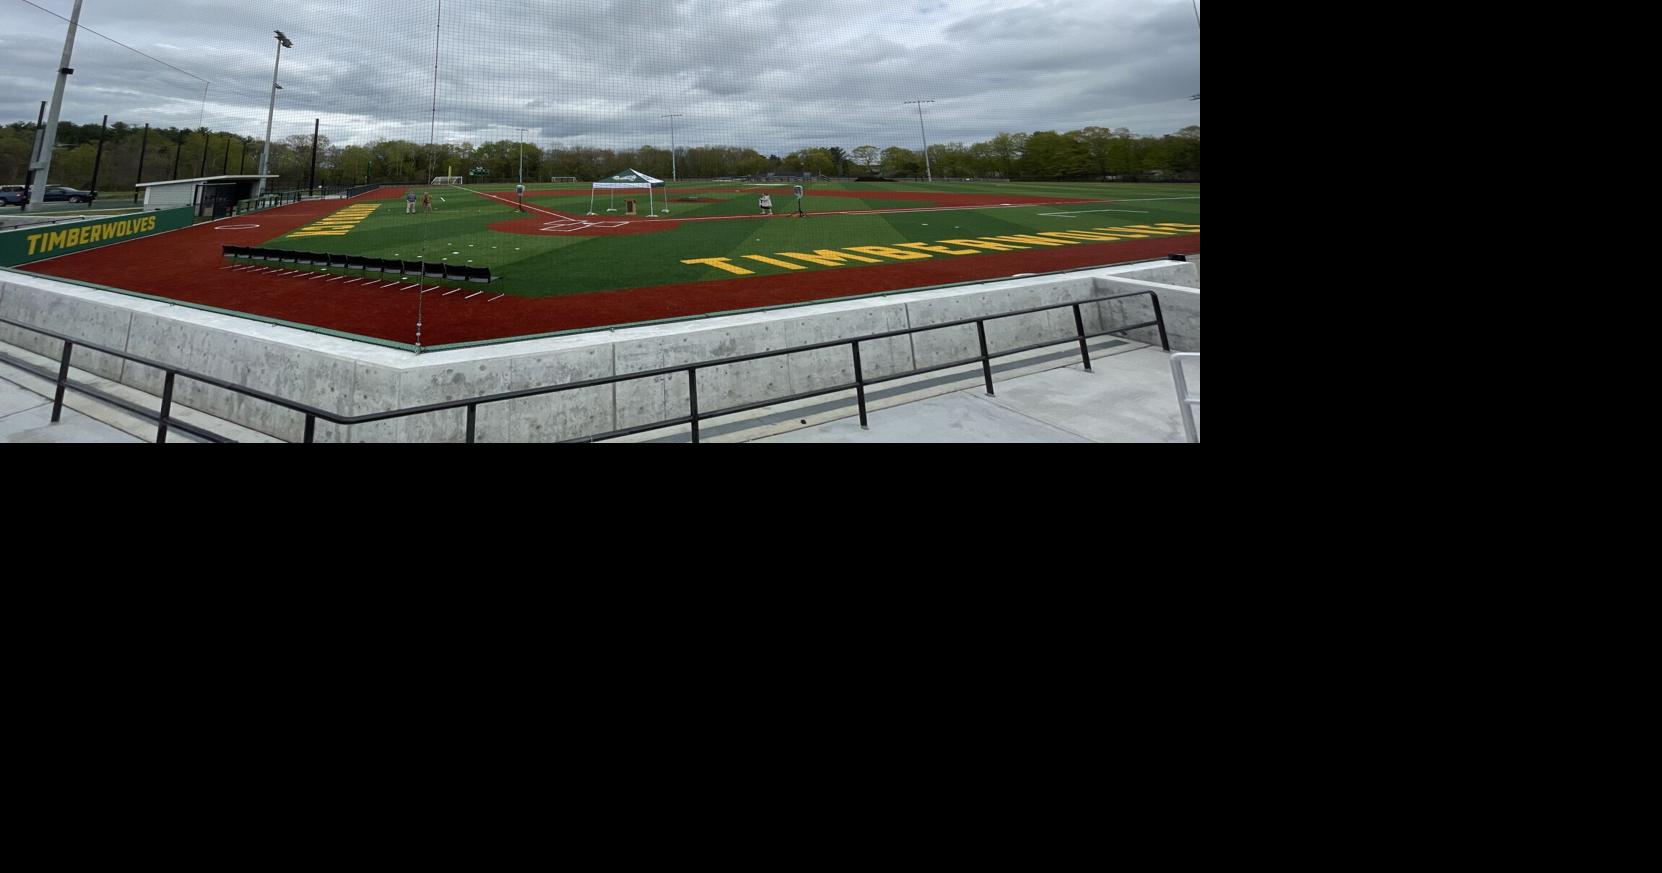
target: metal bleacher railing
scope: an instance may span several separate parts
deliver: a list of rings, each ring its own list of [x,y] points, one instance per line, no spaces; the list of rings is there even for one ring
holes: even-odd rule
[[[475,443],[478,408],[484,405],[678,374],[687,376],[689,415],[564,441],[575,443],[594,442],[690,424],[692,443],[700,443],[700,423],[705,420],[851,390],[855,392],[861,427],[868,427],[867,388],[919,375],[980,363],[987,394],[995,395],[992,360],[1058,345],[1077,343],[1086,370],[1092,367],[1088,340],[1146,328],[1157,328],[1163,350],[1171,351],[1159,298],[1150,290],[1032,308],[703,362],[433,404],[359,416],[345,416],[170,365],[94,344],[5,318],[0,322],[64,342],[57,375],[0,353],[1,361],[56,383],[52,421],[58,422],[66,390],[73,390],[158,423],[157,443],[165,443],[170,427],[214,443],[232,441],[170,418],[175,377],[182,377],[290,409],[305,417],[303,443],[314,443],[317,420],[344,426],[372,424],[411,416],[466,409],[466,443]],[[851,352],[854,382],[706,412],[699,407],[698,374],[700,370],[799,353],[847,346]],[[861,355],[861,343],[971,325],[976,326],[980,355],[876,378],[866,377]],[[165,377],[160,414],[97,390],[68,380],[72,352],[76,345],[162,371]],[[1072,308],[1076,332],[1070,337],[993,352],[989,351],[986,334],[987,321]],[[1091,333],[1086,332],[1082,306],[1147,296],[1151,301],[1154,319]]]
[[[1200,406],[1200,395],[1189,393],[1187,377],[1183,365],[1186,360],[1193,360],[1198,367],[1201,357],[1199,353],[1180,353],[1171,355],[1171,364],[1177,396],[1179,401],[1185,431],[1188,443],[1201,443],[1199,429],[1194,413]]]

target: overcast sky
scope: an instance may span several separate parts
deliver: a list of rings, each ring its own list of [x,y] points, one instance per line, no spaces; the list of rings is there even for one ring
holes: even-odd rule
[[[1199,122],[1200,30],[1193,0],[442,0],[413,0],[85,0],[63,119],[96,124],[104,114],[135,125],[207,127],[263,135],[278,28],[296,43],[283,53],[274,137],[311,133],[314,117],[337,144],[381,138],[477,142],[519,138],[518,128],[543,145],[668,146],[671,112],[679,145],[734,144],[780,155],[805,146],[919,146],[918,110],[904,101],[922,99],[929,142],[980,142],[1001,131],[1071,130],[1093,125],[1158,136]],[[50,98],[67,24],[46,10],[68,17],[74,0],[0,0],[0,122],[35,121],[41,101]],[[87,32],[88,28],[152,56],[154,61]]]

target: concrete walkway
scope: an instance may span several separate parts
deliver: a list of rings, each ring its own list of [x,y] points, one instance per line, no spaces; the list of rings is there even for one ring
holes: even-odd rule
[[[1093,373],[1077,365],[995,382],[996,396],[987,396],[983,385],[870,413],[868,430],[861,430],[857,416],[764,438],[756,442],[809,443],[1003,443],[1186,442],[1171,372],[1169,355],[1158,349],[1145,347],[1095,360]],[[1191,373],[1191,391],[1199,392],[1199,375]]]
[[[68,408],[64,408],[59,424],[51,424],[52,399],[26,389],[6,378],[0,378],[0,444],[11,443],[139,443],[143,441],[116,428]]]

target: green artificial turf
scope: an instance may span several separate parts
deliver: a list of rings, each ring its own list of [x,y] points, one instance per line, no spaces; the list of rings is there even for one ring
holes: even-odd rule
[[[380,203],[377,209],[344,236],[280,237],[267,247],[487,267],[499,278],[491,291],[530,298],[741,277],[708,265],[682,263],[694,259],[725,258],[758,276],[863,266],[827,267],[780,257],[783,252],[847,251],[849,247],[938,242],[945,240],[1165,223],[1200,224],[1199,185],[935,183],[817,183],[809,187],[803,202],[809,218],[759,217],[756,198],[766,190],[780,216],[795,214],[795,199],[790,186],[758,186],[744,182],[688,182],[669,188],[669,219],[749,215],[731,220],[681,222],[663,232],[614,236],[586,236],[546,233],[530,235],[493,231],[490,225],[523,218],[514,210],[512,186],[417,188],[434,196],[435,213],[406,215],[404,200],[354,201],[341,207]],[[937,203],[885,199],[869,195],[890,191],[1035,196],[1121,202],[836,216],[826,213],[869,209],[900,210],[932,207]],[[597,216],[588,216],[590,196],[568,183],[527,188],[527,205],[595,222],[622,220],[623,199],[636,199],[644,216],[648,202],[644,191],[617,192],[617,214],[604,211],[612,202],[604,191],[595,198]],[[799,271],[749,259],[745,255],[763,256],[804,267]],[[854,197],[815,196],[830,189],[867,195]],[[539,226],[561,219],[533,212]],[[716,202],[680,202],[681,197],[711,198]],[[653,195],[661,211],[664,188]],[[488,193],[509,200],[507,204],[483,195]]]

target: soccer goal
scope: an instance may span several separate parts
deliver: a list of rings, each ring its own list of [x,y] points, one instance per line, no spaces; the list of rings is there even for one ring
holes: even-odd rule
[[[556,183],[563,182],[569,182],[574,183],[578,181],[577,177],[561,176],[554,176],[549,180]]]
[[[461,186],[464,182],[464,177],[447,176],[445,177],[434,177],[431,184],[435,186]]]

